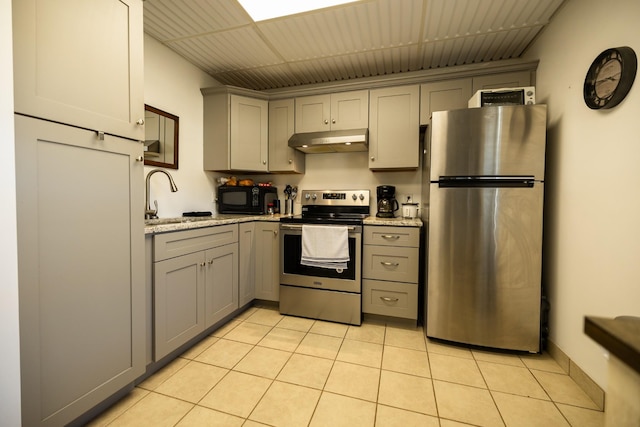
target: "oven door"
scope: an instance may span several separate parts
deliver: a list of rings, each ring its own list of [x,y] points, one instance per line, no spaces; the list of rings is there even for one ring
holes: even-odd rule
[[[302,224],[281,224],[280,265],[280,283],[284,285],[357,293],[361,293],[361,264],[362,226],[349,226],[348,241],[350,259],[347,264],[347,268],[341,271],[317,267],[306,266],[301,264],[302,244]]]

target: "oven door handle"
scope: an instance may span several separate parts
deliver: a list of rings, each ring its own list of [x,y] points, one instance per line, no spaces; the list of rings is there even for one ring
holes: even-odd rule
[[[284,230],[302,230],[302,225],[282,224],[281,223],[281,228]],[[347,230],[349,231],[353,231],[357,229],[356,228],[355,226],[347,226]]]

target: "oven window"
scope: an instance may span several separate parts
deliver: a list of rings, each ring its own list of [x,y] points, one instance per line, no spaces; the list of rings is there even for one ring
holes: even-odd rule
[[[347,264],[347,269],[338,274],[337,270],[306,266],[300,264],[301,256],[301,234],[286,234],[283,236],[284,244],[284,252],[283,269],[285,274],[292,274],[316,277],[334,278],[350,280],[355,280],[356,276],[355,260],[356,254],[356,238],[349,237],[348,242],[350,259]]]

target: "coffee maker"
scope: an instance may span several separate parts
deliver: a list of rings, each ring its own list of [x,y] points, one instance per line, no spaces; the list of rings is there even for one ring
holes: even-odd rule
[[[377,186],[377,212],[376,216],[383,218],[394,218],[394,212],[398,210],[399,206],[397,201],[395,198],[395,187],[388,185]]]

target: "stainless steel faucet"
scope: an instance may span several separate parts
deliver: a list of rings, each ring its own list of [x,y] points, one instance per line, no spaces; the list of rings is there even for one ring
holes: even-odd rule
[[[167,171],[160,169],[153,169],[147,174],[146,179],[145,209],[145,219],[150,219],[157,218],[158,207],[157,200],[154,200],[155,209],[151,209],[150,198],[150,179],[152,175],[158,172],[164,173],[168,178],[170,183],[170,187],[172,192],[177,192],[178,189],[171,175]]]

